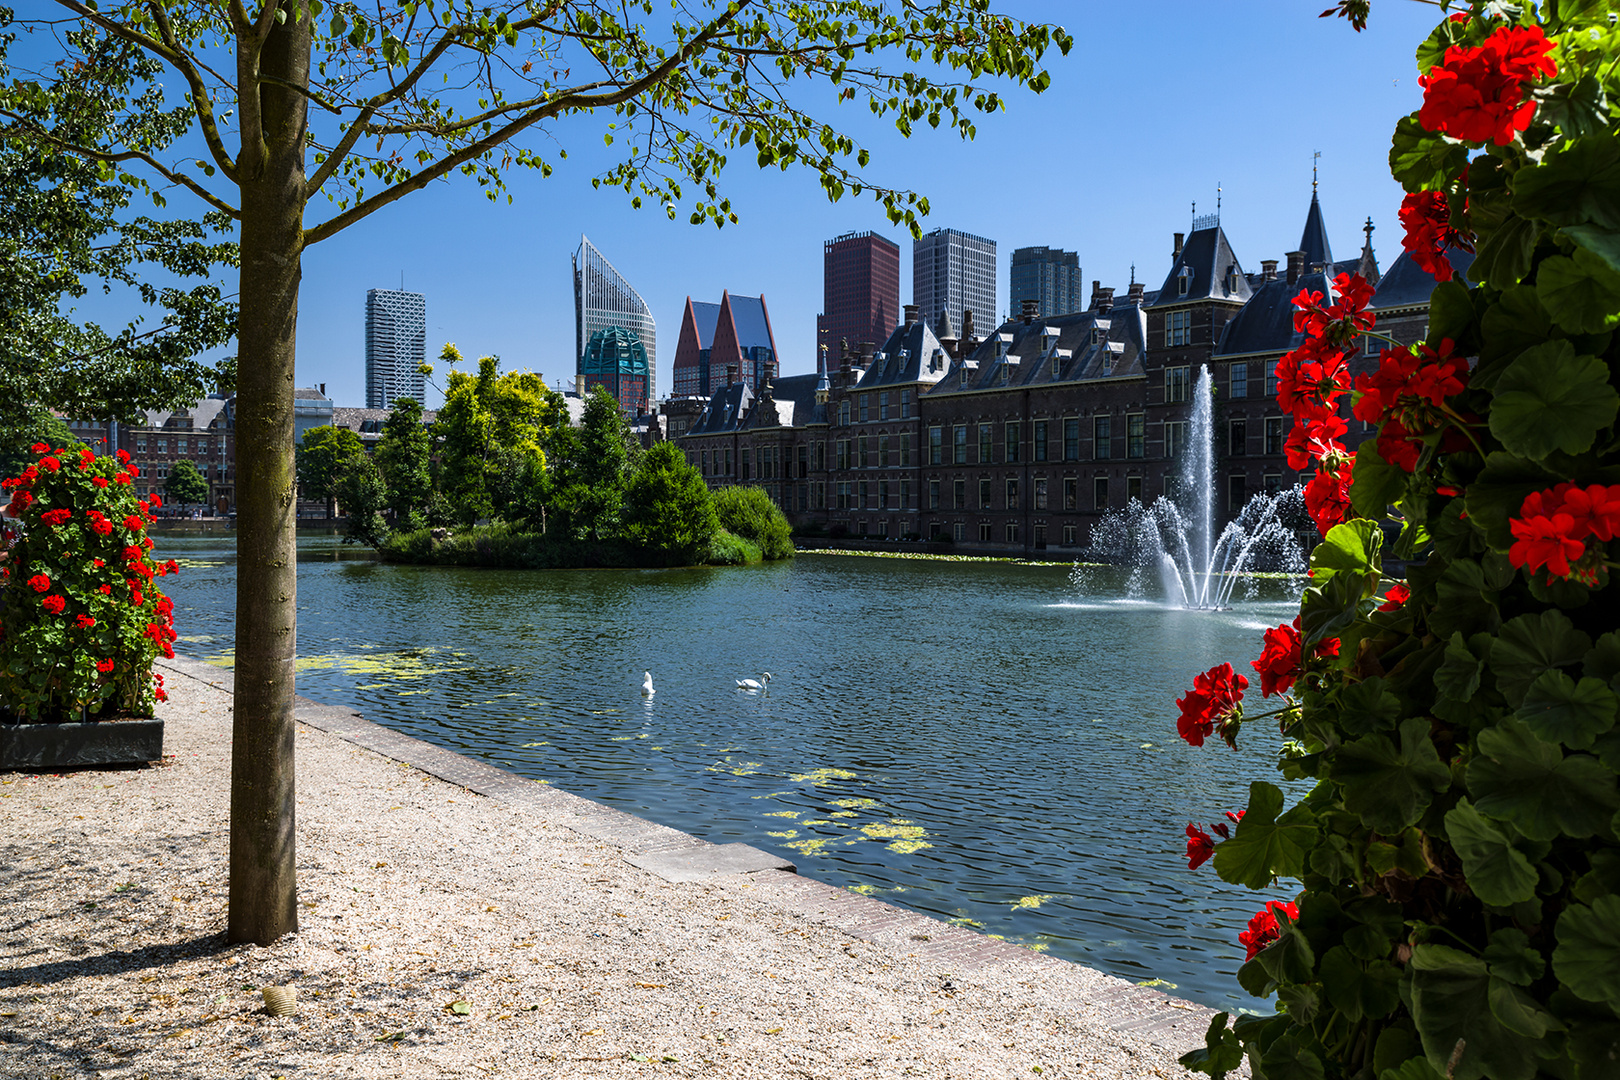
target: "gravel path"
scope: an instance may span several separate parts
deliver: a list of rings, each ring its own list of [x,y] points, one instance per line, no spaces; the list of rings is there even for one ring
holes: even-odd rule
[[[575,826],[593,804],[529,783],[541,798],[485,797],[305,723],[298,730],[300,931],[269,947],[230,946],[223,935],[231,699],[227,674],[182,661],[170,668],[164,762],[146,768],[0,776],[0,815],[7,824],[0,873],[0,1075],[19,1078],[632,1077],[951,1077],[1182,1078],[1173,1050],[1118,1028],[1137,1012],[1148,1034],[1180,1050],[1200,1041],[1209,1013],[1079,967],[967,935],[941,923],[774,869],[677,884],[628,863],[625,848]],[[269,1016],[259,991],[268,984],[296,987],[296,1015]]]

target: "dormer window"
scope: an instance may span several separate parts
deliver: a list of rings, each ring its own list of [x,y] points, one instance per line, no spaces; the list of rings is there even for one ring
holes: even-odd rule
[[[1192,275],[1189,267],[1183,266],[1178,276],[1177,282],[1178,296],[1187,296],[1190,290],[1191,280]]]

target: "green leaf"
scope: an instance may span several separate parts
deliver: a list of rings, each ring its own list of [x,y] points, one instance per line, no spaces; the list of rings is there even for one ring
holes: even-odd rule
[[[1583,677],[1579,683],[1561,671],[1550,670],[1541,674],[1531,685],[1517,714],[1543,740],[1562,744],[1576,750],[1590,749],[1596,737],[1613,727],[1620,700],[1603,682],[1595,678]]]
[[[1620,1023],[1579,1023],[1571,1025],[1566,1041],[1570,1056],[1576,1065],[1575,1080],[1612,1080],[1620,1063]]]
[[[1484,903],[1500,907],[1505,907],[1533,898],[1540,877],[1524,855],[1513,847],[1505,834],[1464,799],[1445,816],[1447,839],[1462,861],[1469,888]]]
[[[1560,611],[1553,610],[1517,617],[1504,624],[1491,646],[1489,659],[1498,689],[1515,709],[1522,705],[1530,685],[1545,671],[1582,662],[1591,645],[1590,637],[1575,628],[1569,618]]]
[[[1562,142],[1537,165],[1520,169],[1513,177],[1513,209],[1519,213],[1561,226],[1587,224],[1620,230],[1620,141],[1609,131],[1600,135],[1586,136]]]
[[[1424,129],[1414,113],[1398,121],[1393,137],[1389,160],[1392,176],[1408,191],[1447,188],[1468,162],[1467,147]]]
[[[1453,341],[1460,352],[1471,354],[1476,350],[1478,317],[1469,288],[1460,278],[1455,277],[1450,281],[1438,284],[1431,293],[1429,326],[1425,338],[1435,342],[1447,338]]]
[[[1467,489],[1465,503],[1470,520],[1485,533],[1492,548],[1498,551],[1508,551],[1514,542],[1509,523],[1510,518],[1518,516],[1525,497],[1531,493],[1551,487],[1562,479],[1539,464],[1509,453],[1494,451],[1487,456],[1485,469]]]
[[[1376,521],[1365,518],[1358,518],[1334,526],[1311,552],[1310,561],[1313,581],[1321,585],[1337,573],[1348,573],[1364,577],[1381,568],[1380,551],[1383,535]]]
[[[1351,493],[1352,505],[1364,518],[1380,521],[1388,516],[1390,506],[1398,501],[1405,490],[1408,480],[1408,474],[1384,461],[1376,451],[1376,441],[1369,439],[1358,449],[1353,467]]]
[[[1312,981],[1315,963],[1315,954],[1308,940],[1296,923],[1289,922],[1285,916],[1279,916],[1279,937],[1254,957],[1255,961],[1267,975],[1272,985],[1301,984]]]
[[[1242,1046],[1235,1033],[1228,1028],[1229,1014],[1221,1011],[1212,1018],[1205,1037],[1205,1046],[1186,1053],[1179,1058],[1179,1062],[1187,1069],[1219,1078],[1241,1066],[1243,1058]]]
[[[1596,334],[1620,324],[1620,272],[1613,269],[1599,256],[1578,247],[1572,258],[1560,255],[1544,259],[1537,271],[1537,294],[1551,317],[1563,330],[1578,334]]]
[[[1578,838],[1609,833],[1611,819],[1620,805],[1615,774],[1590,755],[1578,754],[1565,757],[1558,747],[1538,739],[1522,721],[1510,719],[1478,735],[1480,754],[1467,767],[1467,783],[1480,813],[1511,824],[1528,839],[1551,841],[1562,835]]]
[[[1447,1080],[1431,1067],[1426,1058],[1412,1058],[1393,1068],[1386,1069],[1379,1073],[1378,1080]]]
[[[1562,231],[1563,235],[1578,245],[1582,249],[1588,251],[1601,258],[1612,269],[1620,272],[1620,230],[1588,225],[1566,226]]]
[[[1363,824],[1375,831],[1389,836],[1416,822],[1432,801],[1434,794],[1449,788],[1451,772],[1440,758],[1429,735],[1429,719],[1413,717],[1400,725],[1400,749],[1385,735],[1372,735],[1343,746],[1334,760],[1330,777],[1342,786],[1345,807],[1359,816]]]
[[[1464,702],[1471,700],[1479,690],[1483,661],[1473,654],[1460,632],[1453,632],[1445,650],[1445,659],[1435,675],[1435,684],[1442,697],[1453,701]]]
[[[1483,564],[1472,559],[1460,558],[1449,563],[1436,586],[1438,602],[1429,615],[1430,627],[1436,634],[1446,636],[1459,632],[1493,632],[1500,626],[1500,615],[1495,605],[1498,591],[1486,581]]]
[[[1536,1041],[1525,1039],[1504,1025],[1491,1008],[1492,982],[1511,985],[1492,979],[1483,960],[1446,946],[1427,944],[1417,946],[1412,956],[1412,1014],[1430,1067],[1451,1080],[1533,1080],[1539,1058],[1549,1052]]]
[[[1587,1001],[1606,1003],[1612,1008],[1620,1011],[1620,897],[1607,896],[1596,899],[1591,905],[1573,904],[1559,916],[1556,928],[1557,945],[1552,958],[1554,972],[1569,990]]]
[[[1382,1018],[1393,1012],[1400,1003],[1398,991],[1399,973],[1393,965],[1384,960],[1375,960],[1363,965],[1343,946],[1336,946],[1325,953],[1320,966],[1320,976],[1329,1001],[1351,1021],[1359,1021],[1365,1017]]]
[[[1308,1043],[1309,1037],[1301,1028],[1290,1028],[1286,1034],[1265,1048],[1260,1057],[1261,1069],[1267,1080],[1324,1080],[1326,1074],[1321,1059]]]
[[[1489,980],[1488,999],[1492,1014],[1504,1027],[1526,1039],[1537,1040],[1545,1038],[1549,1031],[1563,1030],[1563,1025],[1526,992],[1505,979],[1494,977]]]
[[[1324,585],[1307,587],[1302,597],[1300,621],[1303,643],[1307,648],[1327,638],[1338,636],[1355,622],[1361,612],[1362,602],[1368,590],[1369,578],[1361,578],[1351,574],[1335,574]]]
[[[1590,449],[1599,431],[1613,423],[1620,397],[1609,383],[1607,364],[1593,356],[1576,356],[1568,341],[1552,341],[1526,350],[1504,371],[1498,381],[1490,415],[1490,430],[1511,453],[1540,460],[1557,451],[1578,455]]]
[[[1620,632],[1611,631],[1601,636],[1583,659],[1583,674],[1601,681],[1612,686],[1620,675]]]
[[[1267,887],[1274,877],[1300,877],[1303,871],[1305,855],[1314,841],[1316,830],[1313,817],[1303,805],[1297,805],[1279,817],[1283,804],[1283,791],[1270,783],[1256,781],[1251,783],[1249,804],[1231,839],[1217,845],[1214,857],[1215,868],[1222,880],[1256,889]]]
[[[1477,282],[1488,284],[1499,290],[1506,291],[1520,282],[1529,272],[1535,247],[1540,235],[1540,226],[1531,219],[1510,216],[1490,234],[1479,247],[1475,260],[1470,269],[1470,277]]]
[[[1340,690],[1338,701],[1340,726],[1352,736],[1360,736],[1393,728],[1401,713],[1400,701],[1388,688],[1382,677],[1371,677]]]
[[[1500,370],[1526,349],[1544,342],[1551,336],[1552,322],[1532,285],[1518,285],[1502,294],[1496,302],[1487,307],[1482,319],[1482,347],[1480,353],[1480,364],[1470,379],[1470,385],[1488,390],[1493,389]]]
[[[1544,975],[1547,960],[1535,949],[1530,947],[1528,935],[1516,928],[1507,927],[1492,932],[1489,944],[1482,955],[1489,966],[1492,975],[1519,986],[1529,986]]]

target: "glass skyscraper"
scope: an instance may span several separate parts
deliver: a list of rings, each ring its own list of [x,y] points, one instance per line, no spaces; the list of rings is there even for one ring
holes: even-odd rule
[[[1078,263],[1077,253],[1044,246],[1018,248],[1011,255],[1009,316],[1018,317],[1024,300],[1037,301],[1037,317],[1053,317],[1085,310],[1082,282],[1082,271]]]
[[[395,290],[373,289],[367,292],[366,323],[367,408],[389,409],[397,399],[408,397],[423,404],[425,377],[421,369],[425,361],[425,295]]]
[[[961,331],[964,310],[973,312],[976,326],[981,330],[1000,324],[997,314],[997,245],[995,241],[952,229],[938,229],[913,242],[913,302],[930,327],[942,327],[945,313],[949,313],[953,329]]]
[[[656,399],[656,324],[649,308],[639,295],[583,234],[580,246],[572,257],[576,320],[576,386],[582,394],[586,385],[586,352],[594,334],[617,327],[630,331],[644,350],[647,375],[646,400],[649,407]]]

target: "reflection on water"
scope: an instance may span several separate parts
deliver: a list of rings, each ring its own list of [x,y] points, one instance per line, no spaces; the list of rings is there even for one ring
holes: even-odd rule
[[[1264,583],[1260,596],[1227,612],[1186,612],[1155,603],[1075,596],[1066,568],[807,556],[786,565],[724,570],[507,572],[391,566],[336,557],[326,539],[301,544],[299,693],[352,706],[368,718],[717,842],[741,841],[782,853],[810,875],[1138,981],[1163,978],[1182,994],[1221,1007],[1257,1005],[1236,986],[1237,936],[1264,898],[1186,869],[1183,828],[1244,804],[1249,779],[1270,777],[1276,734],[1257,731],[1241,756],[1214,744],[1195,751],[1174,736],[1175,701],[1199,670],[1224,660],[1242,666],[1259,653],[1259,631],[1296,613],[1285,582]],[[164,554],[183,556],[184,573],[171,580],[183,652],[230,662],[235,556],[225,539],[165,539]],[[735,679],[774,673],[767,693],[738,691]],[[642,672],[652,671],[658,693],[641,697]]]

